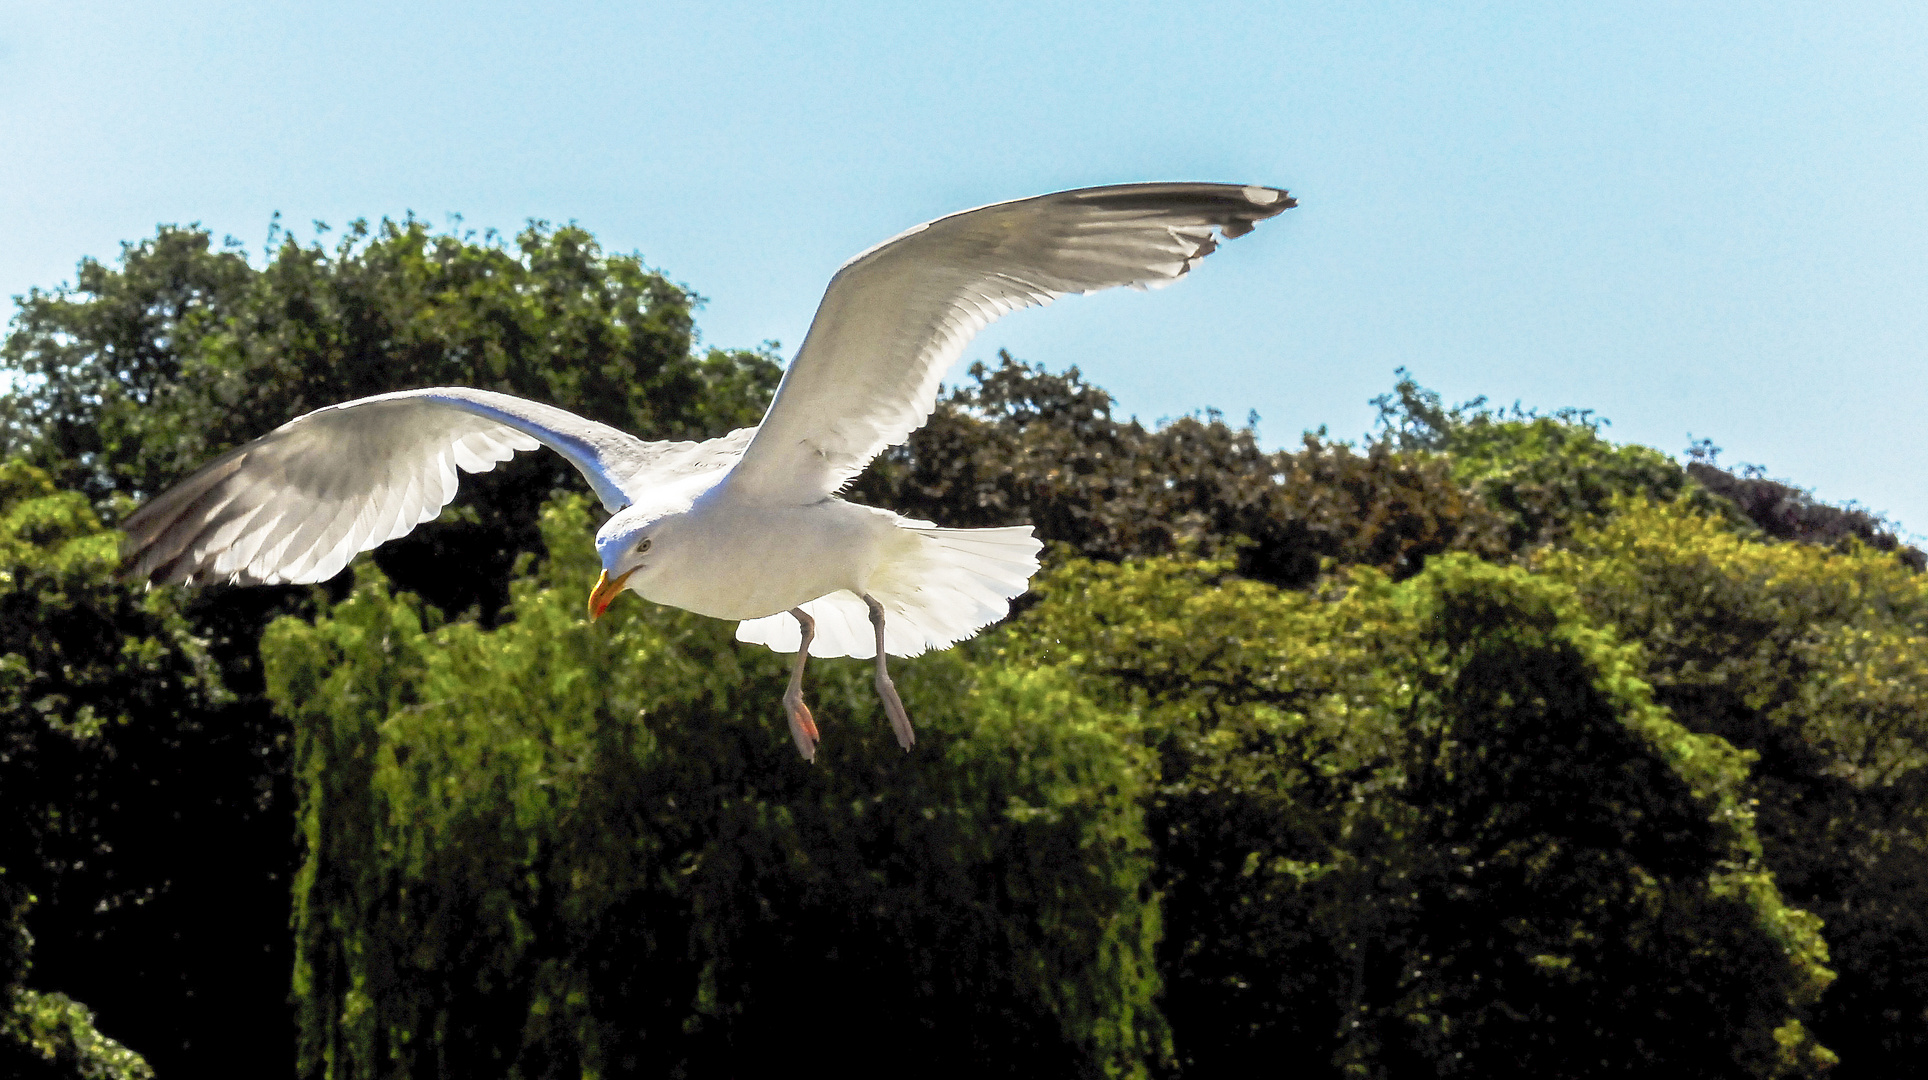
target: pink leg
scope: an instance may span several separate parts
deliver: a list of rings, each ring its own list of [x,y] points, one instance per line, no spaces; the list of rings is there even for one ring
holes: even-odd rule
[[[900,746],[908,753],[915,743],[914,731],[900,698],[888,673],[886,663],[884,609],[880,603],[865,593],[863,599],[868,608],[875,631],[876,656],[875,661],[876,668],[875,681],[877,689]]]
[[[820,736],[810,711],[802,699],[802,680],[810,645],[814,637],[814,620],[800,608],[792,609],[791,614],[799,621],[801,629],[801,642],[794,664],[790,681],[783,699],[793,740],[805,760],[813,762]]]

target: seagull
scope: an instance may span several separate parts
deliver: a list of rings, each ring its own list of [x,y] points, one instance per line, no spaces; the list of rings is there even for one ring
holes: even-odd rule
[[[612,514],[594,540],[604,569],[587,600],[592,620],[626,589],[650,601],[737,623],[736,640],[796,654],[783,704],[794,744],[812,762],[821,736],[801,690],[808,656],[874,658],[876,690],[899,744],[909,752],[916,738],[885,659],[949,647],[1002,618],[1038,568],[1041,544],[1029,526],[953,530],[837,497],[877,454],[908,439],[935,408],[941,378],[980,329],[1008,312],[1119,285],[1154,289],[1182,278],[1217,246],[1296,204],[1285,190],[1233,183],[1140,183],[1073,190],[988,205],[920,224],[850,259],[832,278],[803,343],[760,424],[702,442],[650,442],[541,402],[474,388],[434,387],[371,396],[309,412],[215,459],[125,520],[123,577],[149,584],[277,584],[327,581],[356,556],[435,518],[457,493],[458,472],[485,472],[519,452],[546,446],[569,460]]]

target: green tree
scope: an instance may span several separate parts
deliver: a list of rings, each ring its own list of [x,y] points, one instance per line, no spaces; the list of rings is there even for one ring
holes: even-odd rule
[[[1514,405],[1509,411],[1488,406],[1484,397],[1447,407],[1438,393],[1423,387],[1402,367],[1393,391],[1372,400],[1379,411],[1380,441],[1406,451],[1440,454],[1451,462],[1452,475],[1500,516],[1505,524],[1505,546],[1513,551],[1562,541],[1572,530],[1604,520],[1619,497],[1640,496],[1665,501],[1684,496],[1706,510],[1726,514],[1737,525],[1745,520],[1737,508],[1693,483],[1685,467],[1657,450],[1637,444],[1613,444],[1600,433],[1609,422],[1586,409],[1562,408],[1548,415]]]
[[[0,723],[0,970],[0,1072],[140,1076],[141,1059],[98,1036],[89,1015],[171,1076],[286,1060],[296,1026],[303,1072],[317,1076],[710,1073],[868,1024],[841,1044],[847,1067],[905,1066],[901,1045],[939,1072],[1217,1074],[1257,1054],[1316,1073],[1582,1076],[1638,1068],[1708,1076],[1812,1075],[1840,1051],[1840,1076],[1895,1076],[1928,1055],[1928,728],[1922,561],[1871,514],[1822,506],[1796,487],[1610,442],[1592,414],[1449,405],[1405,374],[1380,404],[1382,431],[1354,447],[1319,434],[1278,452],[1210,412],[1153,428],[1116,418],[1102,389],[1005,358],[950,394],[924,429],[857,482],[865,499],[957,527],[1035,521],[1055,564],[1017,623],[899,672],[925,739],[909,759],[887,737],[861,664],[813,664],[810,694],[830,737],[815,768],[796,762],[778,716],[783,662],[728,642],[726,625],[650,608],[582,622],[593,521],[565,464],[538,454],[471,481],[455,508],[327,588],[140,592],[112,582],[116,519],[208,457],[318,405],[409,386],[456,382],[542,398],[649,437],[695,437],[755,422],[777,380],[769,354],[693,350],[692,295],[577,228],[534,225],[512,239],[438,232],[412,220],[353,225],[329,245],[276,234],[259,266],[196,229],[164,228],[61,290],[23,297],[0,366]]]
[[[1928,666],[1928,583],[1900,555],[1850,543],[1845,551],[1804,543],[1761,543],[1739,536],[1721,520],[1684,506],[1636,501],[1599,528],[1580,532],[1570,550],[1545,552],[1538,561],[1547,572],[1572,583],[1592,613],[1641,645],[1656,696],[1685,727],[1719,736],[1756,758],[1747,789],[1758,810],[1766,862],[1790,900],[1822,917],[1839,979],[1814,1011],[1816,1034],[1841,1053],[1843,1078],[1904,1075],[1928,1057]]]
[[[27,294],[0,351],[0,364],[28,387],[0,411],[5,451],[48,469],[61,487],[85,491],[104,509],[109,494],[151,496],[218,454],[317,407],[397,389],[458,383],[538,398],[649,438],[707,437],[758,421],[781,367],[765,353],[713,351],[693,355],[692,296],[634,257],[606,255],[584,229],[533,224],[508,244],[496,237],[439,233],[412,219],[352,224],[332,248],[281,234],[259,271],[234,250],[216,250],[203,230],[163,227],[153,240],[125,246],[118,268],[84,260],[72,289]],[[515,555],[539,548],[535,513],[551,491],[580,483],[554,454],[529,456],[468,482],[475,490],[450,525],[385,546],[378,557],[387,573],[448,610],[499,606]],[[442,572],[450,564],[471,568],[460,576]]]
[[[440,233],[415,220],[354,225],[331,247],[278,235],[260,268],[197,229],[162,228],[152,239],[125,247],[116,265],[84,261],[73,288],[24,296],[0,351],[0,375],[18,388],[0,403],[0,450],[45,472],[66,497],[61,513],[93,512],[110,522],[205,460],[306,410],[364,394],[442,383],[484,386],[547,400],[653,438],[705,435],[755,421],[776,382],[778,365],[763,353],[692,352],[691,296],[632,256],[606,255],[581,228],[533,225],[512,240]],[[312,609],[310,589],[206,589],[172,599],[213,662],[207,696],[164,694],[137,703],[95,756],[118,770],[100,798],[124,806],[70,885],[35,884],[44,901],[31,914],[42,976],[56,985],[87,984],[83,998],[165,1072],[288,1058],[290,1029],[283,989],[291,962],[284,912],[294,853],[287,727],[264,699],[257,640],[275,616]],[[384,547],[377,559],[394,578],[443,608],[493,613],[505,600],[515,557],[540,546],[535,515],[555,487],[581,484],[552,454],[531,456],[465,484],[466,494],[436,527]],[[47,751],[0,764],[3,798],[50,808],[93,786],[91,757]],[[141,663],[104,636],[73,653],[103,679],[138,679]],[[94,543],[99,605],[138,608],[139,596],[107,582],[115,540],[102,534]],[[57,596],[19,593],[30,612],[8,629],[57,624]],[[86,729],[85,700],[44,696],[52,723]],[[32,851],[16,864],[53,866],[66,856]]]
[[[273,696],[296,719],[304,849],[296,917],[304,1076],[717,1075],[831,1040],[839,1067],[950,1075],[1131,1075],[1162,1046],[1150,952],[1157,933],[1139,804],[1149,775],[1129,720],[1095,707],[1050,673],[1000,664],[990,641],[983,663],[944,653],[911,664],[899,683],[925,737],[913,757],[898,751],[877,710],[865,663],[820,660],[812,668],[811,699],[828,737],[815,766],[797,761],[780,719],[784,661],[732,643],[727,625],[670,610],[624,605],[594,625],[580,615],[582,582],[594,562],[579,538],[590,523],[581,499],[565,500],[548,516],[552,561],[514,587],[513,619],[491,630],[471,621],[446,623],[372,576],[316,623],[283,619],[264,643]]]
[[[1545,578],[1452,554],[1401,585],[1361,570],[1323,596],[1281,591],[1227,575],[1228,564],[1155,559],[1118,567],[1074,562],[1041,583],[1045,599],[1018,626],[1030,659],[1081,673],[1087,695],[1137,708],[1162,766],[1148,820],[1165,907],[1160,963],[1180,1073],[1213,1076],[1252,1060],[1328,1063],[1335,1075],[1591,1076],[1638,1069],[1707,1076],[1813,1075],[1831,1059],[1805,1032],[1799,1017],[1829,979],[1816,919],[1784,904],[1767,873],[1744,794],[1746,758],[1718,738],[1688,732],[1652,701],[1637,654],[1589,621],[1570,589]]]
[[[1112,418],[1110,395],[1084,381],[1075,369],[1060,376],[1003,356],[998,367],[972,366],[972,383],[957,387],[905,446],[887,453],[855,486],[859,498],[961,528],[1031,521],[1041,536],[1089,557],[1113,560],[1185,550],[1202,555],[1236,555],[1242,574],[1291,587],[1312,584],[1325,561],[1375,566],[1399,578],[1417,572],[1428,556],[1451,550],[1503,552],[1504,522],[1455,477],[1448,459],[1377,442],[1360,449],[1308,434],[1297,452],[1264,452],[1253,430],[1232,428],[1212,411],[1153,429]]]
[[[13,1080],[152,1080],[154,1074],[141,1057],[96,1030],[92,1012],[63,993],[31,990],[24,985],[29,970],[32,939],[24,924],[24,913],[34,899],[0,867],[0,1072]]]
[[[190,994],[217,1008],[275,976],[244,957],[230,966],[231,983],[196,980],[191,950],[218,946],[217,922],[271,934],[277,916],[228,908],[219,851],[224,844],[252,840],[247,817],[226,832],[177,815],[159,793],[185,769],[226,767],[203,781],[220,787],[203,795],[251,803],[248,761],[235,759],[229,739],[199,723],[219,711],[220,695],[207,655],[167,595],[134,593],[112,581],[118,538],[101,525],[79,493],[57,492],[45,474],[20,462],[0,462],[0,819],[8,824],[0,833],[0,1072],[19,1077],[137,1077],[151,1075],[141,1058],[96,1032],[91,1011],[76,1002],[131,986],[142,995]],[[36,895],[52,908],[103,913],[92,949],[58,938],[42,954],[41,990],[27,987],[30,899]],[[154,1034],[138,1015],[121,1015],[111,1028],[125,1039]],[[168,944],[129,950],[127,939],[144,935]],[[101,970],[73,962],[83,952],[103,960]]]

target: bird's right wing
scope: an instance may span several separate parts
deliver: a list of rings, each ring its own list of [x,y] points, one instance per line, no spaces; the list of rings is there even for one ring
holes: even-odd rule
[[[706,443],[652,443],[549,405],[489,391],[450,387],[407,391],[364,398],[305,414],[217,459],[143,506],[124,523],[124,577],[158,583],[309,584],[337,574],[355,554],[401,536],[438,514],[457,492],[457,470],[482,473],[521,451],[547,445],[572,462],[611,511],[637,500],[657,484],[676,483],[706,474],[720,475],[738,460],[753,431],[747,429]]]

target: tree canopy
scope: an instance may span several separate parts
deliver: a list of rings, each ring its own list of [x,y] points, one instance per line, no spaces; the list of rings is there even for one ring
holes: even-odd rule
[[[352,225],[333,246],[277,234],[261,267],[197,229],[163,227],[152,239],[125,246],[116,265],[83,261],[73,287],[23,296],[0,354],[13,390],[0,406],[9,493],[48,483],[59,499],[30,502],[5,632],[8,667],[54,683],[85,671],[98,679],[74,691],[31,684],[7,718],[9,739],[36,749],[10,758],[0,798],[38,806],[40,817],[0,844],[0,860],[47,901],[34,908],[40,970],[120,1024],[124,1037],[162,1065],[287,1058],[292,1029],[282,991],[293,957],[285,928],[292,848],[291,729],[264,698],[258,639],[273,618],[326,601],[305,588],[211,589],[153,600],[178,616],[202,667],[193,686],[165,686],[114,637],[142,599],[111,580],[117,539],[100,530],[205,460],[306,410],[361,395],[450,382],[545,398],[627,429],[689,437],[755,422],[779,374],[775,360],[755,352],[693,351],[692,296],[632,256],[607,256],[581,228],[533,225],[512,240],[437,232],[416,220]],[[398,582],[451,611],[493,616],[505,601],[517,556],[538,549],[537,512],[554,489],[581,481],[553,455],[530,456],[467,482],[470,493],[436,525],[383,548],[376,558]],[[96,835],[88,858],[40,843],[43,831],[71,830],[91,790],[119,824]],[[43,657],[76,636],[69,652],[92,667],[71,670]],[[58,743],[47,725],[90,731],[80,744]],[[83,576],[96,596],[78,597],[54,575]],[[77,533],[99,534],[88,544],[62,546]]]
[[[718,1075],[816,1045],[856,1072],[1201,1077],[1256,1059],[1309,1075],[1890,1077],[1928,1056],[1928,677],[1923,559],[1874,514],[1820,504],[1791,483],[1614,441],[1591,413],[1447,404],[1402,371],[1363,439],[1314,434],[1280,451],[1212,412],[1147,427],[1081,376],[1001,359],[949,390],[928,425],[857,480],[851,497],[957,527],[1036,523],[1049,563],[1012,619],[958,648],[901,663],[898,682],[924,737],[910,757],[895,749],[858,662],[816,661],[808,678],[825,740],[814,767],[795,760],[781,720],[782,658],[732,642],[728,625],[626,600],[593,625],[580,617],[597,511],[565,464],[541,453],[466,483],[444,516],[323,587],[146,592],[115,580],[116,520],[207,458],[315,406],[403,387],[459,383],[537,397],[652,438],[703,437],[757,421],[781,370],[771,353],[696,348],[692,293],[578,228],[534,225],[514,238],[438,231],[414,220],[351,225],[334,243],[277,235],[257,261],[193,228],[164,228],[59,290],[23,296],[0,355],[10,387],[0,415],[0,810],[0,1066],[27,1077],[291,1071],[301,1077]]]

